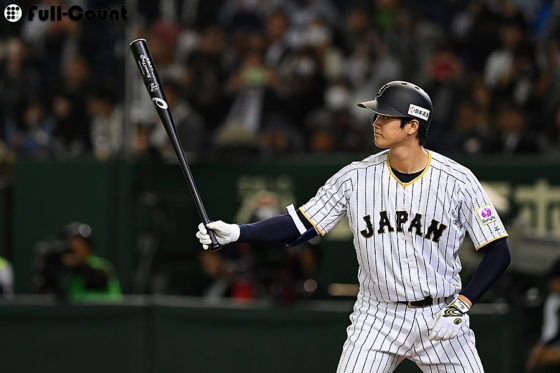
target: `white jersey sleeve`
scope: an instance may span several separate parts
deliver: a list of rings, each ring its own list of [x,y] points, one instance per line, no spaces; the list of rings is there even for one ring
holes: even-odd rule
[[[354,183],[352,178],[355,173],[355,168],[350,165],[339,171],[329,179],[318,191],[316,195],[300,208],[300,210],[313,226],[320,235],[324,235],[337,225],[346,215],[349,197],[353,189]]]
[[[462,188],[463,198],[463,202],[460,208],[460,217],[461,221],[465,226],[477,250],[487,244],[500,238],[507,237],[508,235],[503,224],[487,194],[474,174],[470,170],[466,175],[464,188]]]

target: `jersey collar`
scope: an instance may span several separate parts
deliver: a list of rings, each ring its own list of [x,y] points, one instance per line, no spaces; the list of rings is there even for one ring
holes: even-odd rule
[[[404,183],[397,178],[392,171],[390,164],[389,156],[389,152],[387,152],[387,166],[390,174],[392,178],[398,182],[401,186],[405,188],[410,185],[422,178],[429,168],[431,163],[431,152],[428,150],[425,151],[428,153],[428,161],[422,173],[414,179],[407,183]]]

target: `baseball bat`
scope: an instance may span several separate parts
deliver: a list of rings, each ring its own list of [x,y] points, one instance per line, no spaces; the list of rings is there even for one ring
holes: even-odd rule
[[[195,183],[181,143],[178,137],[170,110],[159,77],[158,73],[147,43],[145,39],[140,38],[135,40],[130,43],[130,47],[149,95],[160,118],[173,147],[180,164],[182,171],[196,205],[197,210],[202,221],[206,225],[210,222],[204,206]],[[207,229],[212,242],[208,249],[211,251],[218,251],[222,246],[218,243],[213,230]]]

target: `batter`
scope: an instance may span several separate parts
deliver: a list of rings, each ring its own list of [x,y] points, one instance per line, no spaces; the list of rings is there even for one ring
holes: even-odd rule
[[[474,332],[470,329],[468,312],[473,304],[506,269],[510,261],[507,233],[494,207],[478,180],[469,169],[442,155],[425,149],[424,145],[433,110],[431,100],[427,93],[413,83],[393,80],[379,90],[375,99],[358,105],[374,112],[373,126],[376,146],[387,150],[346,166],[329,179],[316,195],[297,210],[289,205],[286,214],[248,225],[229,224],[219,221],[206,225],[215,232],[220,245],[235,242],[285,242],[293,245],[303,242],[316,235],[325,235],[347,216],[359,265],[358,278],[360,288],[337,369],[337,373],[374,372],[391,372],[405,359],[413,360],[424,372],[483,372],[483,366],[476,349]],[[485,255],[468,286],[463,288],[460,278],[461,264],[457,253],[467,231],[477,250],[483,250]],[[211,242],[205,226],[201,223],[197,235],[205,250]]]

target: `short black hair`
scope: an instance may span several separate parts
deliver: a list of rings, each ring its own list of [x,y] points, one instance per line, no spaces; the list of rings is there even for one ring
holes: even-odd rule
[[[419,145],[424,146],[426,141],[427,134],[427,130],[425,126],[419,121],[419,125],[417,133],[417,137]],[[401,128],[404,128],[405,124],[413,120],[415,118],[406,117],[402,117],[401,120]]]

